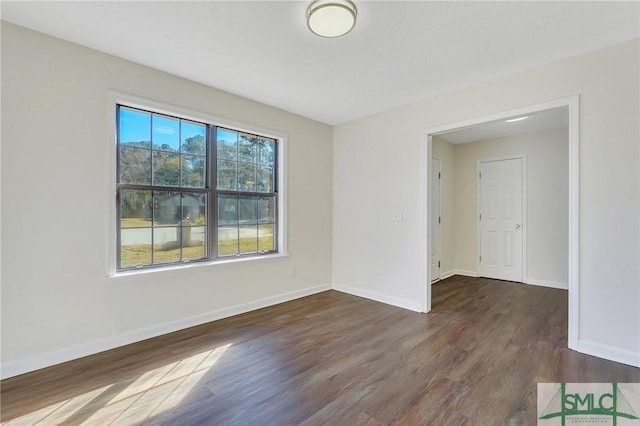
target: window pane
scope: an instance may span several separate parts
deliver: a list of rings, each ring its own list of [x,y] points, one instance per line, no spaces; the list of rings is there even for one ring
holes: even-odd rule
[[[258,201],[258,221],[261,223],[275,223],[275,197],[261,197]]]
[[[253,164],[242,163],[238,163],[238,190],[243,191],[255,191],[256,183],[256,166]]]
[[[274,178],[273,167],[260,166],[258,169],[257,181],[257,185],[256,190],[260,192],[273,192],[274,184],[273,185]]]
[[[205,245],[206,231],[206,227],[200,227],[184,226],[182,229],[182,260],[194,260],[206,257]]]
[[[155,185],[180,186],[180,155],[177,153],[171,153],[159,151],[153,151],[153,184]]]
[[[206,224],[206,195],[199,193],[182,193],[182,205],[176,212],[176,216],[180,222],[181,219],[183,225],[202,225]]]
[[[256,163],[256,146],[257,138],[251,135],[240,134],[240,137],[238,143],[238,161],[252,163]]]
[[[238,210],[237,212],[238,196],[220,195],[218,197],[218,226],[231,225],[235,226],[238,221]]]
[[[146,149],[126,146],[121,146],[119,152],[119,183],[142,184],[151,184],[151,151]]]
[[[220,195],[218,197],[218,255],[223,256],[234,255],[238,253],[238,230],[237,226],[238,216],[238,196]]]
[[[152,263],[152,253],[151,249],[152,237],[152,232],[151,228],[138,228],[136,229],[121,229],[120,236],[120,268],[148,265]]]
[[[181,194],[178,192],[154,191],[153,193],[154,225],[159,226],[176,225],[182,218]]]
[[[172,151],[179,151],[179,140],[180,136],[179,131],[179,120],[177,119],[169,118],[156,115],[153,115],[152,120],[153,128],[153,148]]]
[[[236,169],[237,163],[230,161],[219,160],[217,163],[217,189],[226,190],[236,190],[237,186]]]
[[[239,197],[238,202],[238,218],[240,224],[253,224],[257,223],[257,199],[254,197]]]
[[[181,131],[182,145],[182,152],[185,153],[195,155],[200,155],[204,156],[206,154],[205,143],[205,126],[200,124],[191,123],[191,122],[182,121]]]
[[[208,230],[206,226],[191,226],[190,244],[183,244],[183,247],[203,247],[206,245],[207,235]],[[185,226],[184,229],[188,229]]]
[[[260,151],[259,159],[260,163],[267,165],[274,165],[275,161],[275,142],[268,140],[262,140],[262,138],[259,142],[259,153]]]
[[[120,190],[120,208],[121,228],[142,227],[151,227],[152,207],[152,195],[151,191],[135,190]]]
[[[190,187],[205,188],[205,168],[206,158],[199,156],[182,156],[183,160],[182,165],[182,186]]]
[[[237,132],[235,132],[220,128],[217,128],[217,158],[222,159],[235,160],[237,157],[237,140],[238,136]]]
[[[141,147],[150,148],[151,146],[151,114],[135,110],[130,109],[123,107],[119,107],[119,127],[118,132],[119,136],[118,143],[123,144],[132,145]]]
[[[223,256],[236,255],[238,252],[238,229],[236,225],[230,225],[226,226],[218,226],[218,256]]]
[[[256,225],[240,225],[239,229],[240,231],[240,254],[249,253],[254,253],[258,251],[258,245],[257,241],[258,237],[258,231]]]
[[[275,228],[273,224],[262,224],[258,226],[258,251],[271,251],[275,249],[274,228]]]
[[[176,262],[180,260],[180,242],[182,234],[180,227],[162,227],[153,229],[154,245],[154,250],[153,263],[155,264]]]
[[[182,260],[197,260],[207,258],[205,246],[202,244],[198,246],[191,246],[183,248],[183,255]]]

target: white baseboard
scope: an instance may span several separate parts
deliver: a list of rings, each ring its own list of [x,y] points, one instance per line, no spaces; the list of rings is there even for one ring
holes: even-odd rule
[[[546,280],[542,280],[529,277],[525,279],[525,284],[540,286],[553,288],[560,289],[568,290],[568,284],[565,282],[559,282]]]
[[[220,309],[202,314],[115,336],[104,338],[40,355],[9,362],[0,366],[0,379],[4,379],[83,357],[147,339],[225,318],[315,294],[332,288],[330,284],[325,284],[276,295],[247,303]]]
[[[454,270],[449,270],[451,271],[442,272],[441,271],[439,280],[443,280],[448,278],[456,274]]]
[[[636,367],[640,367],[640,353],[625,350],[589,341],[579,340],[576,349],[578,352],[609,360]]]
[[[368,299],[417,312],[422,312],[422,308],[421,304],[415,302],[397,298],[383,294],[340,284],[333,284],[333,289],[345,293]]]
[[[548,287],[568,290],[568,284],[566,283],[546,280],[542,280],[533,278],[526,278],[524,283],[532,285]],[[461,270],[457,269],[453,269],[446,272],[441,272],[440,281],[455,275],[459,275],[471,277],[479,277],[476,271]]]
[[[440,280],[443,280],[450,277],[455,275],[459,275],[471,277],[477,277],[478,275],[476,271],[470,271],[464,270],[454,269],[446,272],[442,272],[440,275]]]

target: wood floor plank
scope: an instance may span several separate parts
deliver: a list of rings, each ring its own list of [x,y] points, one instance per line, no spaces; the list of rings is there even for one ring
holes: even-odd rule
[[[424,315],[334,291],[319,294],[155,338],[2,381],[0,419],[3,425],[263,425],[453,425],[521,425],[536,424],[536,382],[640,382],[640,369],[584,355],[567,349],[567,291],[487,279],[455,276],[432,286],[433,311]]]

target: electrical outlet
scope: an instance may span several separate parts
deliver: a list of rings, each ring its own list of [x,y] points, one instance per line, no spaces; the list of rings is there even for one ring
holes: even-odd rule
[[[294,265],[290,267],[290,277],[295,277],[297,273],[296,266],[294,266]]]
[[[402,212],[396,212],[392,214],[392,221],[395,222],[401,222],[403,221],[403,217]]]

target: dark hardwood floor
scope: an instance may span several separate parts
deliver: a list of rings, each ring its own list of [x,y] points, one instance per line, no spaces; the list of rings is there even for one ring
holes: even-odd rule
[[[640,382],[640,369],[573,352],[567,349],[567,295],[566,291],[479,278],[452,277],[433,286],[433,311],[426,315],[331,291],[166,335],[6,380],[1,382],[1,417],[3,424],[30,425],[80,424],[103,425],[388,425],[536,425],[536,382]]]

